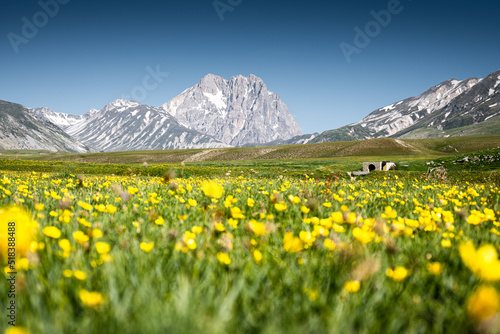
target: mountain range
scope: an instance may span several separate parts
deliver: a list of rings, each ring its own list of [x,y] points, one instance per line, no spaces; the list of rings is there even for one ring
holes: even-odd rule
[[[31,113],[29,109],[21,105],[5,101],[0,100],[0,149],[5,150],[20,150],[34,149],[55,151],[78,152],[90,152],[90,148],[76,140],[65,132],[59,127],[42,116]]]
[[[275,142],[275,144],[296,144],[360,140],[384,137],[390,137],[402,139],[417,139],[463,135],[472,135],[500,133],[500,70],[482,79],[472,78],[461,80],[452,79],[441,83],[429,89],[420,95],[402,100],[374,111],[358,122],[310,136],[298,136],[289,140]]]
[[[403,138],[423,138],[459,135],[500,133],[500,70],[482,79],[474,78],[463,80],[452,79],[439,84],[418,95],[375,110],[358,122],[318,134],[303,134],[287,107],[278,94],[269,91],[263,80],[254,75],[232,77],[228,80],[209,73],[196,84],[164,104],[156,107],[122,99],[114,101],[99,110],[93,109],[81,116],[55,112],[47,108],[29,108],[10,102],[0,101],[0,130],[0,149],[41,149],[74,152],[173,149],[315,143],[333,141],[346,141],[385,137]]]

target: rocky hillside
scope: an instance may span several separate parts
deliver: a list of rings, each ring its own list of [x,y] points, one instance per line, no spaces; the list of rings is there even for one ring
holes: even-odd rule
[[[26,107],[18,104],[0,100],[0,150],[23,149],[23,150],[34,149],[39,149],[53,151],[76,152],[89,152],[90,148],[83,144],[66,133],[60,128],[44,118],[31,113]]]
[[[336,129],[324,132],[311,140],[312,143],[317,142],[368,139],[391,136],[397,138],[427,138],[454,135],[499,133],[500,109],[500,70],[482,79],[472,78],[460,81],[455,79],[449,80],[431,88],[420,95],[400,101],[374,111],[359,122]]]
[[[227,80],[219,76],[210,74],[202,78],[198,84],[186,90],[178,96],[163,105],[163,109],[178,120],[182,125],[208,135],[212,136],[225,143],[232,146],[242,146],[248,144],[261,144],[277,140],[286,140],[303,133],[278,94],[268,91],[266,86],[261,79],[253,75],[246,77],[239,75]]]

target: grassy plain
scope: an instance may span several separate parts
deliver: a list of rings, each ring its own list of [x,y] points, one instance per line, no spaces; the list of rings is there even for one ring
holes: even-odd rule
[[[483,333],[500,331],[500,262],[498,258],[500,227],[500,136],[397,141],[392,139],[264,148],[80,154],[55,154],[47,152],[2,152],[0,163],[0,261],[7,265],[8,222],[16,221],[16,285],[17,325],[34,333],[185,333],[192,332],[215,333]],[[398,171],[378,172],[352,181],[344,171],[360,169],[362,161],[392,160],[398,164]],[[7,304],[10,285],[4,279],[0,284],[1,307]],[[447,171],[426,176],[428,169],[441,166]],[[0,332],[9,328],[5,319],[0,324]]]

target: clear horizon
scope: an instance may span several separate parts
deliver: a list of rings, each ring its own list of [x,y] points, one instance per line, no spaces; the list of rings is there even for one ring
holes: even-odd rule
[[[482,77],[499,70],[500,38],[497,31],[497,15],[500,4],[492,1],[466,2],[440,2],[403,0],[342,2],[334,3],[324,1],[302,2],[226,0],[214,1],[195,0],[171,3],[148,1],[123,3],[118,1],[44,0],[28,3],[0,0],[2,24],[0,60],[3,64],[0,99],[22,104],[28,107],[45,107],[68,114],[83,114],[94,108],[99,109],[118,98],[128,98],[149,105],[160,106],[196,83],[209,72],[228,79],[232,76],[253,74],[263,79],[269,90],[279,94],[304,133],[320,132],[358,121],[374,110],[405,98],[418,95],[432,86],[453,78],[461,80],[471,77]]]

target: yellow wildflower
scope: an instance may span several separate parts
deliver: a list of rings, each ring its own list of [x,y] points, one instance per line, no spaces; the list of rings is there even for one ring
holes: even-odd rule
[[[349,281],[345,282],[344,286],[344,290],[350,293],[355,293],[359,291],[360,287],[360,282],[356,280],[351,280],[353,281]]]
[[[281,212],[286,210],[287,208],[287,206],[285,202],[283,201],[279,203],[275,203],[274,205],[276,210]]]
[[[110,250],[110,245],[105,242],[97,242],[95,245],[96,249],[99,254],[107,254]]]
[[[283,246],[285,250],[286,251],[292,253],[301,251],[303,249],[303,245],[301,240],[299,239],[301,238],[295,237],[294,238],[293,233],[290,232],[286,232],[288,233],[285,233]]]
[[[427,263],[427,270],[433,275],[437,275],[441,274],[443,270],[443,266],[441,263],[437,262]]]
[[[84,232],[80,231],[77,231],[73,232],[73,237],[76,243],[82,244],[90,240],[89,239],[89,238]]]
[[[257,236],[261,236],[266,234],[266,227],[264,223],[258,223],[257,221],[253,220],[251,220],[248,225],[250,230]]]
[[[219,198],[221,198],[223,194],[224,188],[222,187],[217,183],[213,181],[208,181],[210,182],[204,182],[201,188],[201,189],[205,195],[205,196],[218,199]]]
[[[328,249],[328,250],[332,250],[332,251],[336,249],[336,244],[332,241],[334,240],[329,239],[325,239],[323,242],[324,247]]]
[[[145,242],[141,242],[140,245],[140,249],[145,252],[148,253],[152,250],[154,246],[154,242],[147,243]]]
[[[86,210],[92,210],[93,206],[92,205],[82,201],[78,201],[77,204],[82,208]]]
[[[242,213],[240,208],[236,207],[232,207],[230,210],[231,212],[232,218],[237,219],[242,219],[246,217],[242,214]]]
[[[17,326],[9,326],[9,328],[3,333],[6,334],[30,334],[30,333],[26,328],[20,327],[16,325]]]
[[[376,235],[376,233],[372,231],[366,231],[360,228],[357,227],[353,229],[352,233],[355,238],[360,242],[364,244],[371,242],[375,237]]]
[[[395,281],[398,282],[404,280],[408,275],[408,271],[405,267],[399,266],[393,269],[389,268],[386,272],[386,275],[391,278]]]
[[[487,281],[495,281],[500,280],[500,263],[497,252],[494,246],[487,244],[482,246],[476,250],[470,241],[461,244],[459,248],[460,255],[465,265],[478,277]]]
[[[85,280],[87,276],[86,273],[80,270],[77,270],[73,272],[74,277],[78,279],[79,280]]]
[[[259,264],[262,259],[262,254],[259,250],[255,250],[253,253],[254,260]]]
[[[160,216],[160,217],[155,220],[155,224],[160,225],[164,225],[164,221],[163,217]]]
[[[217,260],[221,263],[227,265],[229,265],[231,263],[231,259],[230,259],[228,254],[226,253],[220,252],[218,253],[217,254]]]
[[[102,305],[105,301],[105,299],[101,293],[95,292],[90,292],[86,290],[80,290],[79,292],[79,296],[82,302],[85,306],[93,308],[97,308]]]
[[[468,300],[467,305],[467,312],[471,318],[475,321],[479,322],[487,319],[496,314],[500,309],[500,296],[494,287],[487,286],[483,285],[478,288],[471,296]]]
[[[95,239],[101,238],[103,236],[103,232],[100,229],[96,228],[91,231],[92,238],[93,237]]]
[[[107,206],[106,204],[106,210],[108,213],[112,213],[111,214],[116,212],[117,211],[117,207],[113,206],[115,205],[108,204]]]
[[[57,239],[61,236],[61,232],[57,227],[51,226],[46,226],[42,231],[43,234],[47,236],[52,238]]]
[[[14,241],[15,241],[16,257],[24,257],[31,246],[32,238],[38,225],[35,221],[33,221],[28,213],[19,207],[15,207],[3,208],[0,209],[0,262],[2,258],[7,259],[8,257],[8,249],[12,244],[8,245]]]

